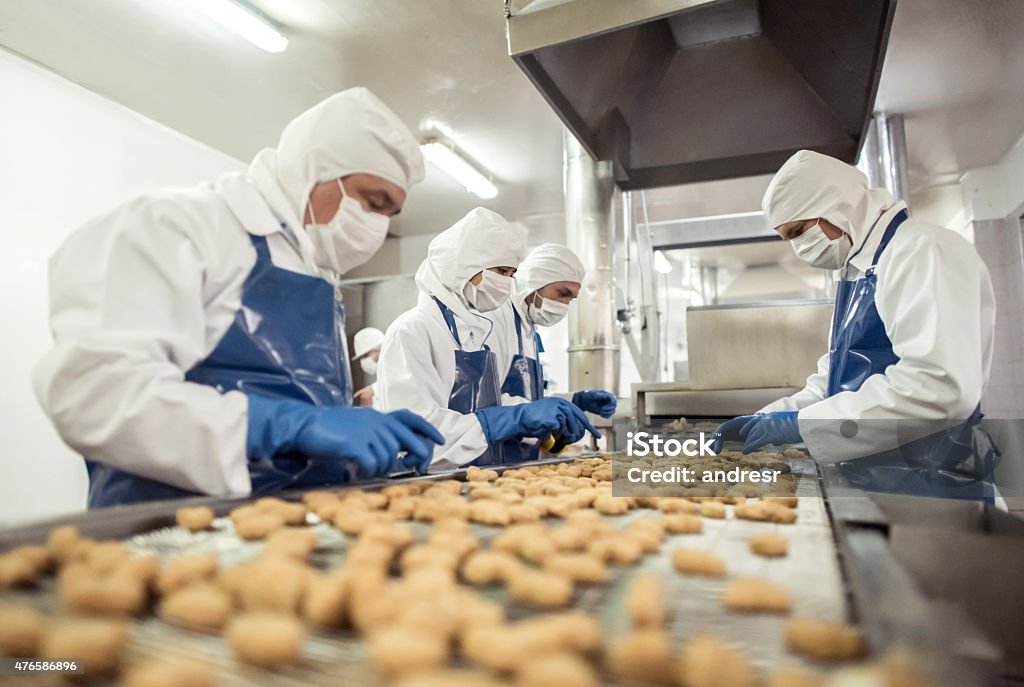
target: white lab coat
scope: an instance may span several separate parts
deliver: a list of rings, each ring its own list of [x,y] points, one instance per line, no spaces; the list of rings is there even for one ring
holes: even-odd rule
[[[477,207],[431,241],[426,258],[417,270],[416,281],[420,292],[417,305],[397,318],[387,329],[379,360],[376,396],[382,410],[409,409],[427,419],[444,436],[446,443],[434,450],[433,468],[443,470],[470,463],[486,451],[488,443],[479,419],[474,413],[464,414],[447,408],[456,377],[455,352],[459,347],[432,296],[436,296],[452,312],[463,350],[474,353],[490,342],[494,325],[486,315],[470,309],[464,295],[466,283],[478,272],[493,267],[519,265],[525,251],[525,239],[520,229],[492,211]],[[504,373],[498,368],[499,387]]]
[[[988,271],[973,246],[954,231],[909,218],[897,230],[877,265],[876,307],[899,362],[889,367],[884,374],[871,375],[858,390],[826,398],[829,363],[828,352],[819,359],[816,372],[808,377],[803,390],[765,406],[759,412],[797,410],[800,433],[812,455],[820,462],[833,462],[870,455],[894,447],[907,440],[907,420],[967,419],[982,398],[992,362],[995,302]],[[862,249],[849,263],[848,279],[861,278],[869,267],[886,225],[905,205],[899,202],[884,212]],[[843,420],[868,421],[870,430],[851,437],[842,435],[840,428]],[[921,428],[934,430],[935,424],[922,424]]]
[[[479,420],[475,414],[465,414],[448,409],[448,402],[455,380],[456,370],[454,352],[457,347],[437,305],[429,295],[420,292],[417,306],[401,315],[388,327],[379,362],[375,405],[386,411],[407,408],[427,419],[446,439],[446,444],[434,450],[433,468],[443,470],[466,464],[479,457],[489,446]],[[481,315],[473,314],[459,302],[442,296],[442,300],[453,313],[464,351],[479,351],[489,339],[493,323]]]
[[[51,260],[50,308],[55,347],[37,365],[32,376],[36,394],[65,442],[84,456],[179,488],[217,496],[250,494],[251,488],[246,456],[247,400],[242,392],[219,393],[215,388],[183,381],[185,373],[215,349],[241,306],[242,287],[257,258],[248,234],[266,236],[274,265],[307,275],[322,275],[313,260],[313,246],[305,232],[286,232],[248,174],[229,174],[212,184],[140,196],[85,224],[70,237]]]

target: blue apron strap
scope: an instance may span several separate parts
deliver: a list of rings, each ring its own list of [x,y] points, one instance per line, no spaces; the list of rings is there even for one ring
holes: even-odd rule
[[[434,295],[433,299],[440,309],[442,316],[460,350],[462,347],[461,341],[458,332],[453,313]]]
[[[891,240],[900,224],[907,220],[909,216],[907,209],[903,209],[893,217],[885,231],[873,257],[872,268],[877,264],[883,252]]]
[[[514,305],[510,303],[509,307],[511,307],[513,311],[516,332],[518,344],[518,352],[520,356],[524,355],[522,332],[522,320],[520,315]]]
[[[258,261],[272,261],[271,258],[268,244],[265,236],[259,235],[254,235],[250,234],[250,240],[257,254]]]
[[[535,331],[534,336],[536,349],[538,354],[538,361],[539,359],[539,354],[544,352],[545,350],[542,340],[538,332]]]

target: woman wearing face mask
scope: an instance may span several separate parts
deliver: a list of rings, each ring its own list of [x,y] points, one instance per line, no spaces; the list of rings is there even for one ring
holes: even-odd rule
[[[87,223],[69,238],[51,261],[51,323],[57,345],[33,371],[36,393],[64,440],[87,459],[90,507],[200,494],[237,496],[387,473],[400,451],[421,468],[429,462],[434,443],[443,440],[427,422],[407,411],[390,414],[351,408],[351,385],[344,339],[344,308],[335,295],[332,279],[369,259],[384,240],[390,216],[399,213],[409,188],[423,179],[423,161],[415,138],[390,110],[366,89],[356,88],[336,94],[296,118],[283,131],[278,146],[258,153],[247,173],[225,175],[214,183],[140,196]]]
[[[514,404],[544,398],[544,377],[539,355],[544,349],[536,328],[553,326],[564,319],[571,303],[579,294],[585,271],[577,256],[565,246],[548,242],[535,248],[520,265],[516,275],[516,288],[509,303],[495,311],[491,317],[495,325],[494,346],[499,362],[499,370],[504,370],[502,390],[504,404]],[[584,411],[595,413],[607,418],[616,412],[617,400],[613,394],[600,390],[576,391],[571,397],[572,403]],[[506,460],[512,462],[534,459],[538,456],[537,442],[508,442],[503,448]]]
[[[840,271],[829,349],[801,391],[766,406],[757,415],[735,418],[720,426],[718,448],[727,440],[742,440],[746,452],[765,446],[804,442],[818,462],[838,462],[840,471],[853,485],[869,489],[926,495],[976,497],[989,495],[992,452],[988,437],[978,426],[981,399],[991,364],[995,309],[989,273],[972,245],[952,231],[911,218],[906,205],[882,189],[871,189],[860,171],[833,158],[802,150],[783,166],[770,183],[762,202],[766,216],[781,237],[791,244],[797,256],[815,267]]]
[[[488,316],[507,303],[513,288],[513,276],[526,248],[521,231],[494,212],[479,207],[431,241],[427,256],[415,275],[420,297],[416,307],[400,316],[387,330],[379,362],[378,392],[382,409],[407,408],[429,420],[445,438],[445,446],[434,454],[435,463],[442,469],[473,463],[478,465],[504,463],[502,446],[505,441],[556,434],[577,442],[587,430],[597,433],[580,410],[563,399],[548,399],[512,406],[501,406],[500,377],[495,354],[491,349],[494,326]]]
[[[376,378],[381,346],[384,339],[384,332],[371,326],[358,331],[353,338],[353,362],[358,362],[363,373],[369,377]],[[376,384],[374,382],[356,391],[353,396],[354,405],[365,407],[373,406]]]

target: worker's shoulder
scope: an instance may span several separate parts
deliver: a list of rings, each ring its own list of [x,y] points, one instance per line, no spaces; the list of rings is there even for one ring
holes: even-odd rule
[[[969,260],[980,260],[974,245],[959,233],[945,227],[913,218],[910,218],[900,226],[894,235],[889,247],[885,252],[891,253],[893,257],[900,256],[906,258],[927,254],[942,258],[948,258],[962,261]]]

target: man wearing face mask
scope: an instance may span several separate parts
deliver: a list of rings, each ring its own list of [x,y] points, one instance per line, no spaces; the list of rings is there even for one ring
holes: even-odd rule
[[[90,508],[197,494],[235,496],[386,474],[400,452],[407,452],[403,464],[425,468],[440,437],[430,424],[406,410],[388,414],[351,407],[351,384],[344,335],[344,309],[334,293],[333,278],[368,260],[383,243],[390,218],[401,210],[409,187],[423,179],[423,162],[415,137],[368,89],[354,88],[330,97],[299,116],[284,129],[277,148],[260,151],[245,174],[228,174],[213,183],[142,195],[87,223],[70,237],[51,261],[51,322],[56,344],[33,371],[36,393],[64,440],[87,459]]]
[[[745,453],[769,444],[805,443],[817,461],[838,462],[840,470],[856,487],[918,494],[980,496],[984,490],[981,480],[991,476],[981,449],[987,443],[979,426],[980,403],[991,365],[995,307],[989,273],[972,245],[954,232],[911,218],[905,203],[896,201],[887,190],[869,188],[865,175],[836,159],[809,151],[799,151],[781,168],[769,185],[763,200],[764,214],[782,238],[790,242],[797,256],[815,267],[840,271],[829,349],[801,391],[766,406],[756,415],[731,419],[719,428],[718,450],[725,440],[743,440]]]
[[[498,214],[479,207],[430,241],[427,256],[415,275],[420,294],[417,306],[399,317],[387,330],[379,364],[378,391],[382,408],[408,408],[429,420],[445,438],[445,446],[435,452],[434,460],[442,469],[469,464],[484,465],[505,462],[502,450],[504,442],[525,437],[546,438],[554,434],[575,443],[589,430],[598,435],[581,410],[562,399],[547,399],[503,407],[496,355],[489,345],[495,329],[488,315],[506,304],[513,289],[513,277],[526,249],[521,231]]]
[[[579,294],[585,271],[577,256],[565,246],[546,242],[534,249],[520,265],[516,275],[516,286],[510,302],[492,313],[491,318],[495,325],[494,346],[504,378],[501,391],[506,405],[544,399],[544,377],[539,355],[544,349],[536,328],[552,326],[563,320],[568,313],[569,305]],[[614,414],[618,402],[613,394],[601,389],[573,392],[571,402],[582,410],[595,413],[606,418]],[[537,443],[512,441],[505,444],[503,449],[506,462],[516,462],[538,458]]]
[[[381,347],[384,339],[384,333],[379,329],[372,327],[367,327],[357,332],[353,339],[354,354],[352,360],[359,363],[360,367],[364,374],[370,377],[376,377]],[[371,383],[355,392],[353,396],[354,405],[368,407],[373,405],[376,383]]]

